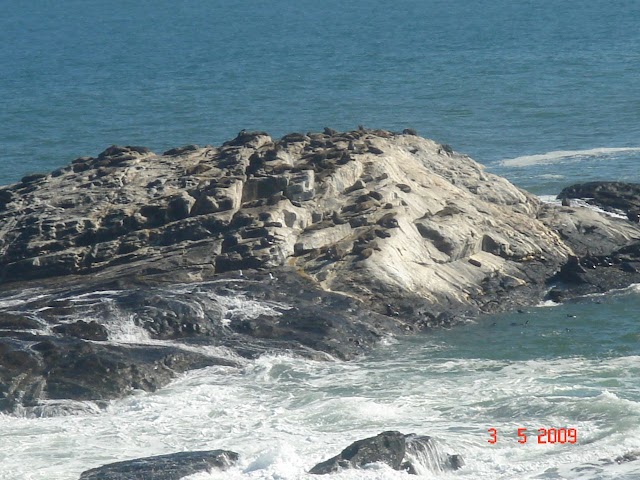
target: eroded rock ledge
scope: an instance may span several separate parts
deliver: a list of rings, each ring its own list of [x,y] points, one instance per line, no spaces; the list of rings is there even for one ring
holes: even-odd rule
[[[313,356],[323,352],[345,359],[363,352],[384,335],[418,331],[449,324],[462,316],[504,310],[540,301],[554,285],[554,299],[624,286],[639,280],[640,228],[636,222],[602,215],[585,208],[548,206],[464,156],[408,130],[400,134],[379,130],[334,131],[327,128],[324,133],[290,134],[276,141],[263,132],[244,132],[219,147],[186,146],[157,155],[142,147],[110,147],[95,158],[83,157],[49,174],[29,175],[16,184],[0,189],[0,279],[4,300],[0,315],[0,409],[10,410],[47,399],[109,399],[136,389],[155,390],[178,372],[207,365],[228,365],[273,349],[286,349]],[[240,358],[221,358],[202,353],[202,345],[220,346]],[[228,299],[240,296],[265,308],[230,309]],[[122,343],[122,321],[144,333],[143,337]],[[107,298],[95,298],[95,291],[104,291]],[[89,377],[97,369],[100,381]]]

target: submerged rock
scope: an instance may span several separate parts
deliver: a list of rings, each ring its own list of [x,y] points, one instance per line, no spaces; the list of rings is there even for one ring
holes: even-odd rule
[[[346,448],[338,455],[316,465],[308,472],[312,474],[328,474],[337,472],[343,469],[360,468],[373,463],[383,463],[396,470],[403,470],[414,475],[426,468],[433,471],[456,470],[462,467],[464,463],[460,455],[450,455],[442,454],[435,445],[434,439],[427,436],[405,435],[396,431],[385,431],[376,436],[357,441]]]
[[[137,390],[152,392],[165,385],[178,373],[192,369],[215,365],[236,365],[232,361],[171,346],[147,345],[130,345],[126,346],[86,341],[72,337],[56,337],[32,334],[28,336],[0,337],[0,410],[5,411],[32,409],[36,410],[41,400],[73,399],[78,400],[107,400],[123,396]]]
[[[0,312],[0,410],[36,403],[43,398],[107,399],[138,388],[154,390],[183,370],[221,361],[193,357],[201,346],[224,348],[228,355],[251,358],[271,350],[289,350],[306,356],[350,358],[364,352],[385,335],[423,331],[452,324],[469,315],[513,309],[540,301],[551,288],[555,299],[621,287],[640,281],[640,224],[600,214],[586,208],[547,205],[450,148],[407,132],[402,134],[362,128],[351,132],[296,133],[275,140],[263,132],[244,132],[219,147],[188,146],[157,155],[142,147],[110,147],[95,158],[82,157],[48,175],[32,176],[0,190],[0,297],[12,298]],[[184,356],[175,369],[153,341],[171,341]],[[245,297],[256,309],[232,308],[226,298]],[[90,378],[93,368],[103,372],[105,386]],[[113,292],[102,300],[90,300],[95,291]],[[123,326],[138,333],[131,338],[122,332]]]
[[[110,464],[83,472],[79,480],[178,480],[193,474],[215,470],[225,470],[236,463],[239,456],[235,452],[223,450],[184,452],[165,455],[142,458]]]
[[[616,478],[620,477],[620,472],[616,467],[619,465],[633,462],[637,462],[640,458],[640,450],[633,450],[625,453],[614,458],[601,458],[596,461],[594,461],[571,468],[571,472],[575,474],[577,478],[585,478],[589,477],[594,478],[601,478],[605,477],[612,478]]]
[[[640,458],[640,450],[634,450],[636,451],[631,451],[624,454],[615,458],[614,462],[618,464],[636,461]]]

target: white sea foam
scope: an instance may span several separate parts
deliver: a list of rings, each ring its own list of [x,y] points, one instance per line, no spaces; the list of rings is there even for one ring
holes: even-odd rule
[[[564,175],[556,174],[543,174],[539,175],[539,178],[551,180],[553,180],[562,179],[566,177]]]
[[[554,151],[541,154],[530,155],[507,159],[498,162],[500,165],[508,167],[526,167],[534,165],[555,163],[563,161],[577,161],[597,157],[602,157],[606,158],[621,154],[640,153],[640,147],[625,147],[623,148],[598,148],[582,150]]]
[[[116,343],[132,343],[139,344],[152,343],[150,333],[142,327],[136,324],[134,314],[120,314],[111,318],[110,322],[104,322],[104,325],[108,333],[109,340]]]
[[[467,378],[423,376],[421,382],[412,382],[389,371],[386,383],[367,393],[365,378],[375,385],[378,380],[374,366],[337,363],[329,365],[283,356],[273,356],[261,361],[264,368],[280,370],[277,376],[262,376],[258,367],[240,372],[215,368],[193,372],[156,394],[144,394],[112,403],[105,413],[88,418],[82,416],[33,420],[0,416],[0,451],[12,444],[15,453],[2,459],[7,478],[44,478],[75,479],[81,470],[112,461],[190,449],[228,448],[242,453],[241,463],[228,471],[194,474],[191,479],[265,479],[295,480],[309,478],[306,472],[316,463],[337,454],[351,442],[390,429],[434,435],[439,441],[437,457],[446,453],[462,453],[467,464],[459,473],[443,472],[429,461],[420,461],[420,478],[472,478],[477,479],[550,478],[542,472],[567,465],[566,471],[603,457],[614,458],[638,445],[633,439],[638,430],[627,431],[627,440],[613,445],[608,434],[598,435],[600,427],[587,421],[573,423],[588,443],[581,445],[537,445],[534,440],[537,427],[561,426],[569,421],[560,410],[544,419],[526,409],[533,395],[544,396],[544,382],[573,370],[594,368],[594,362],[570,360],[516,362],[498,372],[475,370],[474,362],[457,361],[459,369],[471,369],[480,383],[468,382]],[[326,477],[336,479],[405,479],[416,478],[380,465],[372,465],[363,470],[343,472]],[[517,404],[521,404],[520,416],[501,420],[488,414],[495,407],[517,411]],[[528,426],[533,435],[527,445],[516,444],[516,429]],[[497,445],[488,445],[486,428],[497,427],[501,436]],[[619,402],[615,395],[604,392],[593,398],[596,403]],[[402,382],[403,388],[387,398],[378,399],[394,387],[394,378]],[[624,368],[635,359],[619,359],[613,367]],[[341,388],[360,390],[360,395],[340,395]],[[528,373],[529,380],[525,387],[518,379]],[[386,405],[393,409],[393,415],[381,414]],[[438,409],[451,408],[441,416]]]
[[[614,479],[618,473],[640,474],[640,466],[598,466],[600,473],[581,477],[575,469],[640,448],[640,413],[637,383],[639,356],[613,358],[491,359],[454,356],[456,347],[433,349],[442,339],[426,337],[422,346],[417,338],[401,339],[364,359],[352,362],[318,362],[287,355],[266,355],[240,368],[212,367],[188,373],[154,394],[141,393],[111,403],[98,414],[90,408],[70,416],[39,419],[0,415],[0,479],[77,479],[81,471],[110,462],[187,450],[229,449],[242,454],[239,464],[228,471],[197,474],[191,479],[294,480],[310,478],[306,472],[318,462],[334,456],[351,443],[389,429],[435,437],[440,454],[462,453],[466,465],[458,472],[440,472],[428,461],[421,462],[421,478],[458,479],[553,479],[566,472],[566,478]],[[328,479],[407,480],[414,477],[378,464],[365,469],[329,475]],[[578,444],[537,444],[538,428],[577,428]],[[517,428],[526,428],[530,438],[525,445],[517,443]],[[488,428],[498,429],[498,442],[494,445],[488,443]]]
[[[232,295],[220,295],[208,289],[208,286],[213,285],[221,281],[201,282],[195,286],[191,284],[187,284],[174,286],[171,290],[166,292],[166,295],[175,298],[179,298],[187,294],[195,294],[200,297],[200,301],[204,301],[203,306],[220,310],[223,324],[229,324],[233,319],[246,320],[255,319],[261,315],[276,316],[280,316],[282,310],[290,310],[290,306],[280,302],[269,301],[265,300],[259,301],[248,298],[245,292],[240,291],[236,292]]]

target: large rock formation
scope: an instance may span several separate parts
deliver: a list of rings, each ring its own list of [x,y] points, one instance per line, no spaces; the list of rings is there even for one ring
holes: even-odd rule
[[[213,345],[245,358],[272,348],[292,350],[311,356],[323,351],[344,359],[360,353],[385,335],[446,325],[462,316],[502,310],[540,301],[553,281],[567,295],[605,290],[638,281],[637,262],[640,255],[640,227],[632,222],[595,213],[587,209],[547,205],[451,149],[413,134],[366,130],[339,133],[326,128],[325,133],[291,134],[276,140],[261,132],[244,132],[219,147],[183,147],[157,155],[141,147],[111,147],[95,158],[83,157],[52,173],[26,176],[20,183],[0,189],[0,281],[4,292],[0,322],[0,408],[7,410],[53,398],[104,399],[124,394],[134,388],[152,390],[168,382],[173,373],[209,364],[233,364],[238,358],[212,355],[201,346]],[[107,387],[84,377],[97,365]],[[123,323],[139,332],[123,348]],[[243,298],[252,308],[229,308],[233,298]],[[91,297],[100,290],[105,298]],[[175,348],[188,353],[176,356]]]

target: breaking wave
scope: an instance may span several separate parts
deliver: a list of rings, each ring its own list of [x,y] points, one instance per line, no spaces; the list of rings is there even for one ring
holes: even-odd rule
[[[553,151],[541,154],[527,155],[509,159],[505,159],[498,162],[498,165],[506,167],[525,167],[543,164],[550,164],[565,161],[578,161],[597,157],[610,158],[614,158],[619,155],[640,153],[640,147],[605,148],[598,148],[582,150],[567,150]]]

